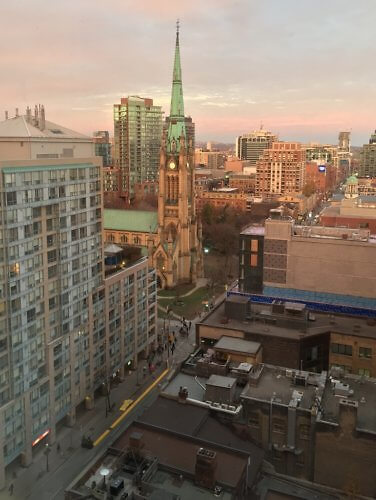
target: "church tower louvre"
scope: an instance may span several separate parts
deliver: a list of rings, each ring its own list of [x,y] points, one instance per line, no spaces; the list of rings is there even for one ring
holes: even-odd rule
[[[158,209],[158,244],[152,253],[152,265],[156,268],[160,286],[164,288],[171,288],[180,283],[196,282],[202,271],[202,253],[201,236],[198,230],[195,201],[194,164],[194,149],[193,142],[186,129],[186,118],[184,114],[184,106],[180,55],[179,22],[177,22],[170,114],[166,121],[166,126],[163,135],[160,157]]]

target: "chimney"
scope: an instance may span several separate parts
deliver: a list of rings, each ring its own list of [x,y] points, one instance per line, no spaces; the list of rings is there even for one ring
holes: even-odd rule
[[[347,399],[339,399],[339,426],[345,434],[350,434],[354,432],[356,427],[357,421],[358,402],[353,400]]]
[[[42,132],[45,128],[45,112],[44,105],[41,105],[40,108],[40,114],[39,127]]]
[[[38,109],[37,105],[35,105],[34,110],[34,114],[33,125],[36,127],[38,127],[39,123],[38,114]]]
[[[195,476],[195,484],[201,487],[207,488],[213,490],[215,486],[216,480],[215,475],[217,464],[217,458],[215,452],[204,448],[199,448],[196,455]]]
[[[185,387],[180,386],[178,396],[178,402],[181,403],[186,403],[186,400],[188,396],[188,389]]]
[[[142,449],[144,446],[143,438],[143,434],[138,432],[134,432],[130,435],[129,440],[129,447],[132,451],[140,453]]]
[[[26,119],[27,123],[31,123],[31,108],[28,106],[27,105],[26,112]]]
[[[9,120],[7,119],[9,118],[8,111],[5,111],[5,120]]]

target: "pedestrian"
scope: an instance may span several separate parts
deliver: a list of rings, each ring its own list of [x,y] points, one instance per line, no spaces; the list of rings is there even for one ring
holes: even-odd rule
[[[173,343],[171,347],[171,354],[173,355],[175,348],[175,343]]]
[[[9,493],[11,497],[13,495],[14,487],[13,483],[11,483],[9,487]]]
[[[57,453],[60,454],[61,448],[60,443],[57,443]]]
[[[188,327],[189,332],[191,329],[192,322],[190,321],[189,320]]]
[[[145,365],[143,367],[143,376],[145,379],[147,369]]]

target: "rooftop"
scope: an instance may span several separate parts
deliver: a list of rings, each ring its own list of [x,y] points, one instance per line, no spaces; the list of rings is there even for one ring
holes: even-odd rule
[[[356,229],[336,227],[314,226],[302,226],[294,225],[293,230],[293,237],[310,238],[315,238],[321,240],[329,240],[331,239],[349,241],[354,241],[362,243],[369,243],[376,244],[376,239],[370,233],[369,229]]]
[[[104,230],[124,231],[150,233],[148,232],[156,233],[158,222],[158,215],[156,211],[133,210],[109,209],[104,209]]]
[[[251,225],[242,230],[241,235],[253,235],[264,236],[265,234],[265,227],[262,225]]]
[[[326,372],[322,375],[308,372],[295,372],[303,379],[307,379],[307,385],[294,384],[292,376],[293,370],[267,365],[262,366],[256,385],[247,385],[241,395],[241,398],[253,399],[269,403],[273,397],[273,404],[288,406],[290,402],[298,392],[300,400],[299,408],[310,411],[315,401],[317,392],[316,388],[325,385]]]
[[[315,321],[309,321],[308,319],[296,318],[292,316],[284,316],[273,313],[271,304],[260,304],[251,302],[251,313],[250,317],[244,320],[233,318],[228,318],[225,312],[225,301],[223,301],[202,319],[201,324],[219,327],[226,336],[226,329],[259,334],[267,336],[272,336],[283,337],[297,340],[301,339],[302,335],[306,336],[321,334],[329,331],[363,337],[376,338],[376,327],[368,320],[363,318],[340,315],[336,316],[318,312],[314,313]],[[275,321],[265,321],[266,318],[275,319]]]
[[[357,429],[376,433],[376,379],[349,374],[340,378],[341,384],[347,384],[349,390],[354,392],[348,395],[345,399],[358,402],[357,419]],[[330,383],[328,383],[325,389],[321,404],[322,410],[321,420],[336,423],[338,422],[339,412],[339,402],[341,398],[339,395],[336,395]]]
[[[246,340],[234,337],[222,336],[220,340],[213,346],[215,350],[219,349],[222,350],[242,353],[247,354],[251,354],[251,355],[255,354],[260,350],[261,344],[257,342],[248,341]]]
[[[53,139],[57,141],[71,139],[80,139],[88,142],[92,142],[92,138],[52,122],[46,120],[44,129],[41,130],[26,120],[26,115],[22,115],[17,117],[16,117],[0,122],[0,141],[5,138],[18,138]]]

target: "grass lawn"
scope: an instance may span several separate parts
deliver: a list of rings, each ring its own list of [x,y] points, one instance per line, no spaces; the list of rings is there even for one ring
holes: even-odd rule
[[[167,296],[172,296],[174,297],[183,295],[187,293],[195,287],[196,286],[192,283],[188,283],[184,284],[178,285],[175,288],[166,290],[159,290],[158,292],[158,296],[163,297]]]
[[[203,311],[204,307],[203,302],[212,300],[217,295],[222,294],[225,288],[221,286],[211,290],[206,287],[200,288],[186,297],[181,298],[178,305],[175,298],[169,299],[158,296],[158,305],[166,308],[168,305],[174,313],[181,317],[183,316],[188,319],[192,319],[196,317],[199,312]],[[158,315],[162,318],[167,316],[163,313],[160,309]]]

